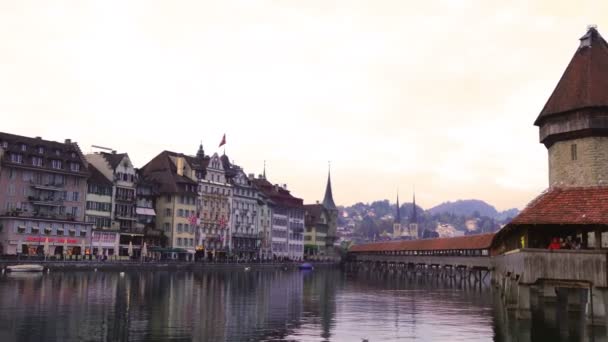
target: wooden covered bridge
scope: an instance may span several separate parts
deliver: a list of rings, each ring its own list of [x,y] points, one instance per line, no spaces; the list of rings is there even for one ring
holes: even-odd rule
[[[460,237],[417,240],[403,240],[372,243],[352,246],[349,251],[347,261],[348,267],[352,269],[377,270],[422,273],[444,276],[474,277],[477,281],[486,277],[492,268],[490,253],[494,234],[482,234]]]

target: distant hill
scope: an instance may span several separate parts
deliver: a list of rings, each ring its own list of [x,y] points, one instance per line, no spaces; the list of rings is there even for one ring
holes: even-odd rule
[[[459,200],[452,202],[448,201],[426,210],[432,215],[444,213],[450,213],[455,215],[468,216],[484,216],[501,220],[503,220],[507,218],[516,216],[519,212],[519,210],[515,208],[510,209],[500,212],[493,206],[481,200],[473,199],[467,200]]]

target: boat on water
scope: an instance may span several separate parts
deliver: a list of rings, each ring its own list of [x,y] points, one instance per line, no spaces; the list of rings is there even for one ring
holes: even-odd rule
[[[42,265],[32,264],[25,264],[23,265],[16,265],[8,266],[6,267],[7,271],[14,272],[39,272],[43,271],[44,267]]]
[[[298,268],[301,270],[311,270],[313,269],[313,265],[309,263],[303,263],[298,266]]]

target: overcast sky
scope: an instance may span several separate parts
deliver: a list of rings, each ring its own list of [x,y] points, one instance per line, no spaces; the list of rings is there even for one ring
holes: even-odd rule
[[[418,203],[426,208],[447,200],[483,198],[500,209],[524,206],[547,186],[547,157],[533,122],[561,76],[588,24],[597,24],[601,34],[608,31],[608,1],[373,1],[105,1],[0,1],[0,131],[61,141],[67,137],[77,141],[86,154],[93,143],[128,153],[138,168],[164,149],[194,154],[201,140],[207,153],[215,152],[223,134],[227,134],[226,153],[249,173],[261,173],[265,159],[271,182],[285,184],[307,203],[322,199],[327,175],[327,160],[331,160],[335,202],[343,205],[394,197],[398,188],[402,201],[409,200],[415,185]]]

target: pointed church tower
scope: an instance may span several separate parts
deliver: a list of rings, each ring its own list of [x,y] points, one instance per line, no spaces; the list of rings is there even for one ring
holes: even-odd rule
[[[396,208],[396,213],[394,222],[393,227],[393,239],[398,239],[400,238],[402,233],[401,228],[401,217],[400,210],[399,197],[397,193]]]
[[[322,203],[323,207],[327,210],[328,214],[328,229],[326,237],[326,249],[328,254],[331,255],[335,252],[333,246],[337,238],[337,222],[338,210],[333,199],[330,170],[328,170],[328,176],[326,188],[324,198]]]
[[[419,238],[417,213],[415,197],[415,193],[414,191],[413,198],[413,203],[412,214],[409,221],[409,234],[411,239],[414,240]]]
[[[329,210],[337,210],[337,208],[334,202],[333,198],[331,182],[331,178],[330,171],[328,171],[328,178],[325,193],[324,198],[322,203],[325,208]]]
[[[197,157],[201,159],[203,159],[205,156],[203,147],[202,142],[201,140],[201,144],[200,142],[199,148],[196,154]]]
[[[608,184],[608,123],[608,45],[594,26],[590,26],[584,36],[580,38],[579,46],[550,97],[534,123],[539,129],[540,142],[544,144],[548,150],[549,172],[549,187],[575,187],[604,186]]]

